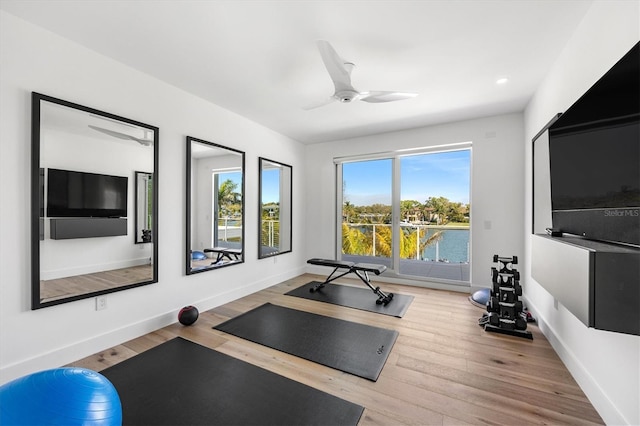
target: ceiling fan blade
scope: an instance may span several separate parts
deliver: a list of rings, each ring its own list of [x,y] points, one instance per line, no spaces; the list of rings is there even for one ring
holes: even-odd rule
[[[340,57],[330,43],[324,40],[318,40],[317,45],[323,61],[330,76],[334,83],[337,92],[346,90],[355,91],[351,84],[350,74],[354,66],[354,64],[344,60]]]
[[[108,135],[114,137],[125,140],[132,140],[137,142],[145,146],[150,146],[153,142],[152,140],[139,138],[123,133],[91,125],[88,125],[88,127],[100,132]]]
[[[308,105],[302,107],[303,110],[311,110],[325,106],[337,100],[334,96],[330,96],[323,100],[323,101]]]
[[[380,103],[396,101],[408,99],[418,96],[417,93],[391,92],[393,91],[372,91],[370,92],[365,92],[361,93],[360,100],[371,103]]]

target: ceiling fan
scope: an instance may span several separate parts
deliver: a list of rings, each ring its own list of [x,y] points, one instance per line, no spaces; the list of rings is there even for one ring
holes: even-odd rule
[[[351,73],[356,64],[345,60],[340,57],[328,41],[318,40],[317,45],[323,61],[328,72],[335,86],[335,91],[333,95],[323,102],[304,109],[312,109],[320,107],[335,101],[343,103],[349,103],[358,100],[371,103],[379,103],[397,101],[412,98],[418,95],[417,93],[411,93],[387,91],[373,91],[359,92],[351,85]]]
[[[137,142],[144,146],[150,146],[153,144],[153,140],[151,137],[151,130],[144,130],[145,138],[139,138],[123,133],[112,130],[107,129],[92,125],[88,125],[88,127],[95,130],[116,138],[127,140],[132,140]]]

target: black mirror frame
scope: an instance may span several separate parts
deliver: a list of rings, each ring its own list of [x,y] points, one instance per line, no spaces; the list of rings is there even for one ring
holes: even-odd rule
[[[292,252],[293,246],[292,247],[293,214],[292,210],[293,206],[292,202],[293,198],[293,170],[292,166],[281,162],[262,157],[258,157],[259,167],[259,171],[258,175],[259,179],[258,186],[258,205],[259,209],[258,214],[258,259],[270,258],[275,256]],[[288,250],[273,252],[275,253],[262,254],[262,180],[263,162],[273,163],[290,169],[289,178],[290,179],[289,186],[289,201],[290,205],[288,211],[290,228],[289,237],[289,246]]]
[[[186,136],[186,188],[185,192],[186,196],[185,206],[186,215],[185,220],[186,224],[185,241],[185,274],[190,275],[210,271],[229,266],[241,264],[245,262],[245,211],[246,209],[244,204],[245,194],[245,152],[232,148],[190,136]],[[191,215],[192,211],[191,204],[192,199],[191,194],[191,178],[192,168],[191,164],[192,156],[192,143],[194,142],[211,146],[217,148],[224,149],[241,155],[242,183],[241,192],[242,190],[243,203],[241,219],[243,224],[241,233],[242,243],[242,259],[237,262],[220,265],[213,268],[191,269]]]
[[[64,100],[32,91],[31,100],[31,110],[32,114],[31,127],[31,234],[31,274],[32,278],[31,289],[31,309],[34,310],[121,291],[158,282],[158,187],[157,182],[159,159],[159,128],[140,122]],[[152,233],[153,249],[153,280],[141,282],[98,291],[85,293],[45,302],[40,301],[40,252],[41,210],[45,208],[40,204],[42,188],[41,183],[40,154],[40,139],[41,111],[40,107],[42,100],[70,108],[149,129],[154,132],[154,146],[153,199],[152,203],[153,213]]]

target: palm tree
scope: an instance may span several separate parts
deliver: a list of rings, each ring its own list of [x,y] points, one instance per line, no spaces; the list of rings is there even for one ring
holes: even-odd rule
[[[442,237],[442,231],[438,231],[431,235],[425,239],[427,233],[426,229],[422,228],[418,232],[408,229],[403,228],[400,233],[400,257],[403,259],[413,259],[417,258],[419,253],[423,253],[425,248],[439,241]],[[356,228],[349,226],[343,222],[342,227],[342,253],[355,255],[368,256],[373,255],[373,232],[363,232]],[[375,256],[388,257],[392,257],[392,232],[390,226],[380,224],[375,226]],[[420,240],[418,244],[418,237]]]
[[[450,201],[445,197],[439,196],[441,197],[429,197],[425,203],[425,207],[432,208],[437,220],[438,225],[447,223],[448,219],[447,215],[449,210]]]
[[[241,194],[237,192],[238,183],[233,182],[230,178],[221,183],[218,189],[218,195],[217,199],[219,210],[220,217],[221,216],[227,215],[235,209],[232,207],[241,203]]]
[[[349,227],[346,223],[342,222],[342,254],[362,255],[365,256],[370,255],[372,246],[371,241],[365,234],[355,227]]]
[[[356,215],[354,206],[348,201],[345,201],[343,207],[343,213],[342,211],[343,220],[348,223],[352,220],[352,218]]]
[[[391,226],[382,225],[378,225],[376,228],[376,256],[389,257],[389,259],[392,255],[392,235]]]
[[[442,237],[442,231],[438,231],[426,238],[427,232],[426,228],[421,228],[415,230],[411,229],[402,229],[400,233],[400,259],[416,259],[429,246],[439,241]]]

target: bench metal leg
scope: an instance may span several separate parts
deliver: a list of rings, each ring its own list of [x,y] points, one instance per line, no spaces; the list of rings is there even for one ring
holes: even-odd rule
[[[379,289],[381,287],[374,287],[371,285],[369,276],[367,271],[360,270],[352,268],[345,268],[337,265],[324,282],[316,284],[308,290],[313,293],[323,288],[327,284],[348,274],[355,273],[364,283],[368,287],[378,296],[376,304],[388,305],[393,299],[393,293],[386,293]],[[337,272],[342,269],[346,270],[340,273]]]
[[[327,284],[352,272],[352,270],[348,269],[344,272],[338,275],[334,276],[333,275],[340,269],[345,269],[340,267],[335,267],[333,271],[327,278],[323,283],[320,283],[310,288],[310,292],[312,293],[322,288]]]
[[[369,276],[367,271],[363,271],[355,270],[355,274],[378,296],[378,300],[376,300],[376,304],[382,304],[386,306],[390,303],[393,298],[393,293],[384,293],[379,287],[375,287],[375,288],[371,285]]]

